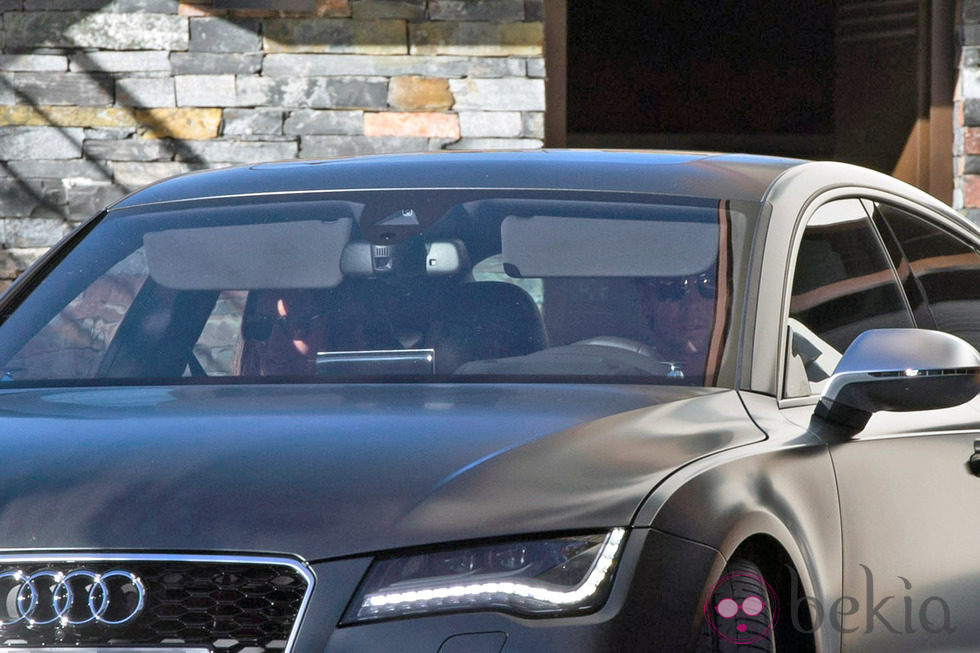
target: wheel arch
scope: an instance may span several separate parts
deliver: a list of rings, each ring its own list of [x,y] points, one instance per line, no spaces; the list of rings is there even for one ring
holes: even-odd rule
[[[814,653],[818,650],[816,633],[814,631],[810,603],[806,598],[809,594],[807,588],[812,586],[805,568],[800,572],[802,561],[797,562],[779,540],[767,533],[756,533],[741,542],[728,559],[747,559],[756,564],[776,594],[779,605],[780,617],[774,626],[776,639],[781,649],[810,653]]]
[[[699,605],[703,606],[732,561],[747,560],[758,566],[764,579],[775,593],[778,607],[778,617],[774,627],[776,644],[779,650],[800,651],[804,653],[821,653],[836,652],[840,650],[839,636],[828,627],[823,614],[815,629],[813,609],[814,586],[812,580],[812,573],[800,552],[793,543],[786,544],[775,532],[757,531],[747,534],[743,533],[743,538],[725,549],[712,569],[704,585]],[[702,620],[704,616],[698,615],[698,621]]]

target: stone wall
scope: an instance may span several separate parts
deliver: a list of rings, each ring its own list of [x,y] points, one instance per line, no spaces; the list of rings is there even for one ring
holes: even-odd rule
[[[540,148],[544,132],[543,0],[300,0],[285,4],[309,8],[295,13],[257,9],[224,10],[215,7],[235,5],[223,0],[0,0],[0,287],[5,287],[23,268],[70,229],[110,201],[155,180],[195,169],[291,158],[315,159],[366,153],[485,148]],[[251,1],[237,6],[278,5]]]

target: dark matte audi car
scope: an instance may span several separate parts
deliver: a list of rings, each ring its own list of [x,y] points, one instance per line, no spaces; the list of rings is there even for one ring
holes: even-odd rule
[[[739,155],[546,151],[515,153],[445,153],[270,164],[191,174],[154,184],[106,208],[37,262],[0,298],[0,644],[5,650],[179,653],[662,651],[911,651],[975,649],[979,640],[980,402],[980,231],[935,199],[887,176],[849,165]]]

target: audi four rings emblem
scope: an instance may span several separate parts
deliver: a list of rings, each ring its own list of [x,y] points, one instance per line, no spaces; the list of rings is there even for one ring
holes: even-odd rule
[[[44,569],[28,574],[20,570],[10,570],[0,573],[0,629],[22,623],[30,627],[55,626],[79,626],[95,622],[107,625],[120,625],[130,622],[140,613],[144,605],[146,592],[141,580],[130,571],[116,570],[100,573],[84,569],[75,569],[67,573],[50,569]]]

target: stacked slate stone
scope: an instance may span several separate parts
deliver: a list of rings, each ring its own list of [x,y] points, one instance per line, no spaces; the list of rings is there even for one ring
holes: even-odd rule
[[[315,159],[357,154],[452,149],[541,148],[544,128],[543,0],[0,0],[0,271],[0,287],[6,286],[24,267],[81,220],[115,198],[155,180],[195,169],[296,158]]]

